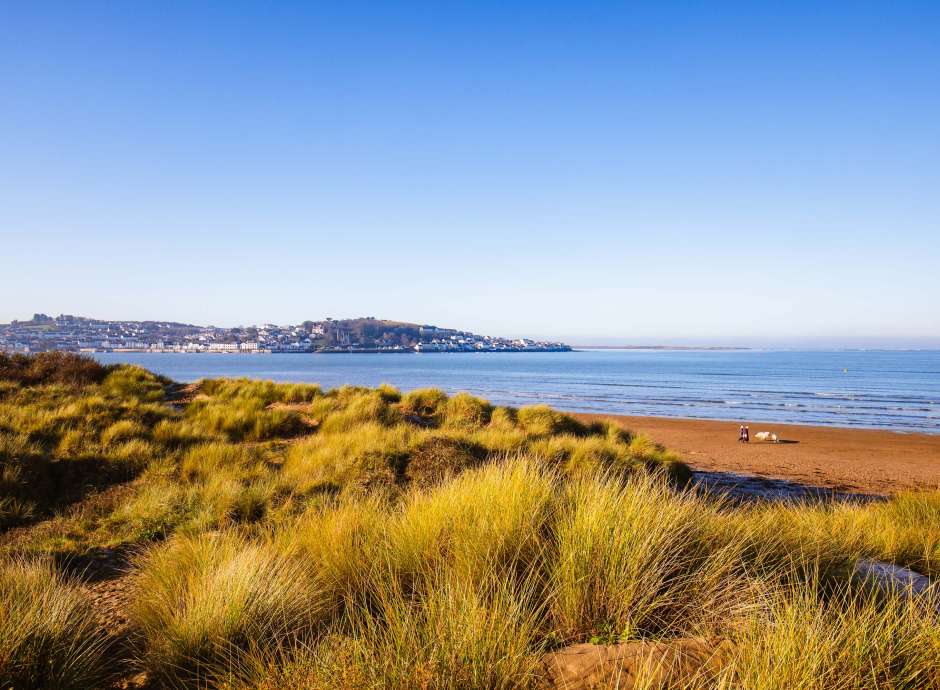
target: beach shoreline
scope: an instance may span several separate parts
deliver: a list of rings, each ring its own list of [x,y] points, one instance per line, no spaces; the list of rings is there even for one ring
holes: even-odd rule
[[[678,453],[697,472],[730,473],[791,482],[836,492],[887,495],[903,490],[940,489],[940,435],[886,430],[741,421],[726,421],[665,417],[572,413],[574,417],[586,421],[610,418],[631,431],[644,434]],[[774,431],[783,443],[739,443],[737,439],[740,424],[749,424],[751,439],[760,431]]]

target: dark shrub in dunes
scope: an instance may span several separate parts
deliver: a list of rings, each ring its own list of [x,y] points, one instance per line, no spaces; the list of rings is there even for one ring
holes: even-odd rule
[[[99,383],[107,376],[111,368],[102,365],[90,357],[68,352],[46,352],[32,355],[15,354],[11,355],[0,353],[0,380],[12,381],[24,385],[30,385],[54,383],[68,385],[85,385]]]
[[[406,480],[424,486],[436,484],[463,471],[479,465],[487,456],[486,448],[479,444],[463,439],[444,436],[429,436],[418,443],[412,452],[404,473]]]

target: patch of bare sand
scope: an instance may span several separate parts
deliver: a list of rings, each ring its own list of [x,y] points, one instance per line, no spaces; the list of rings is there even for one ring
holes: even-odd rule
[[[908,489],[940,489],[940,435],[895,433],[890,431],[778,424],[742,420],[735,422],[631,416],[575,414],[580,420],[612,419],[631,431],[643,433],[681,455],[694,470],[702,472],[733,473],[789,482],[838,492],[886,495]],[[784,443],[738,443],[739,424],[749,424],[751,439],[759,431],[773,431]]]

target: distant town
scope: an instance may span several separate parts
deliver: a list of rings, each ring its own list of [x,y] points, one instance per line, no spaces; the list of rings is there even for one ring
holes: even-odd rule
[[[295,325],[269,324],[230,328],[203,326],[164,321],[112,321],[68,315],[51,316],[35,313],[31,320],[0,324],[0,351],[26,353],[50,351],[99,352],[210,353],[342,353],[371,352],[407,353],[424,352],[532,352],[568,351],[572,348],[564,343],[485,336],[449,328],[378,319],[371,317],[303,322]]]

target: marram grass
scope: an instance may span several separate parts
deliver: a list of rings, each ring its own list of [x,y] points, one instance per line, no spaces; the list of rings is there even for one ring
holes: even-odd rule
[[[135,367],[97,368],[77,359],[17,360],[0,365],[0,527],[46,520],[0,547],[0,679],[5,687],[104,687],[126,656],[158,686],[199,689],[378,688],[537,688],[541,682],[540,655],[569,643],[662,640],[692,636],[729,644],[728,664],[715,676],[689,679],[688,688],[850,690],[939,688],[940,629],[935,614],[902,593],[877,596],[850,576],[857,558],[874,558],[905,565],[936,578],[940,565],[940,492],[905,493],[881,504],[736,505],[687,487],[688,469],[673,453],[610,422],[584,424],[549,407],[500,408],[466,394],[346,386],[335,390],[243,380],[205,380],[177,405],[169,382]],[[53,568],[54,560],[24,560],[23,554],[77,556],[92,548],[132,546],[131,647],[118,654],[94,617],[82,585]]]
[[[109,667],[110,638],[95,619],[90,602],[78,587],[65,581],[49,564],[11,559],[0,561],[0,687],[21,690],[82,690],[103,686],[111,674]]]

